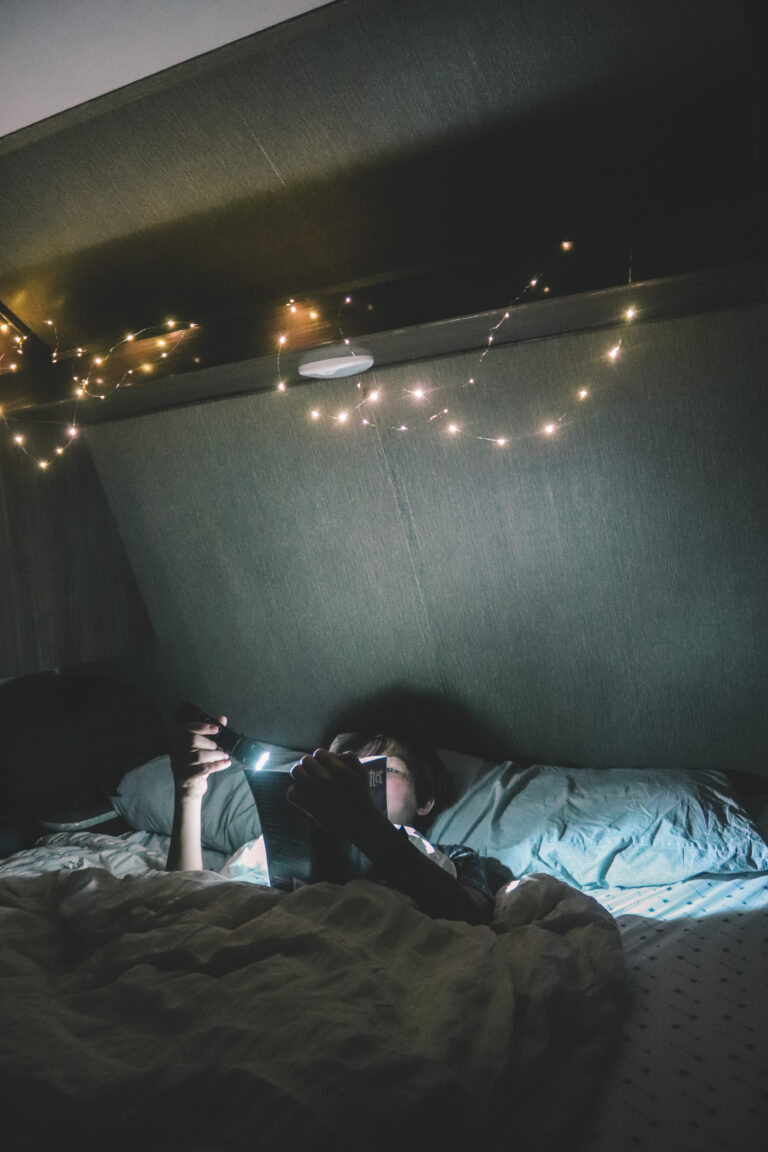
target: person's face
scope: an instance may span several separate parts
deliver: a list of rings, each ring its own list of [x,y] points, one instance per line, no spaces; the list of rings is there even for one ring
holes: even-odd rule
[[[427,805],[420,807],[417,802],[414,783],[406,764],[400,757],[388,755],[386,779],[387,791],[387,815],[391,823],[412,826],[417,815],[426,815],[432,808],[435,802],[431,799]]]

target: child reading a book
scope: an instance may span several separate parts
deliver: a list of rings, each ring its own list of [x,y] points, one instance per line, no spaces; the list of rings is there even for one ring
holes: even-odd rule
[[[464,920],[473,924],[490,922],[494,900],[481,859],[471,850],[461,845],[436,847],[453,862],[452,872],[440,867],[411,842],[404,828],[421,826],[434,810],[441,788],[441,764],[436,755],[410,747],[391,736],[337,738],[328,749],[318,748],[291,768],[288,799],[321,827],[354,844],[371,861],[378,877],[413,898],[420,908],[431,917]],[[214,742],[219,725],[196,720],[179,726],[170,754],[175,788],[174,816],[167,870],[202,870],[201,809],[210,774],[231,767],[231,759]],[[367,773],[358,756],[387,755],[387,816],[380,812],[371,801]],[[218,723],[225,726],[227,717],[221,716]]]

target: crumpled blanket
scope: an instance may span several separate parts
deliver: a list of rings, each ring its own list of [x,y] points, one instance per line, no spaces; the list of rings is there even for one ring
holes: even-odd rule
[[[79,1149],[165,1149],[192,1152],[359,1149],[461,1148],[547,1149],[572,1146],[573,1127],[588,1105],[622,1020],[625,986],[620,939],[613,918],[593,900],[549,876],[534,876],[499,894],[492,928],[429,919],[399,892],[361,880],[342,887],[322,883],[287,895],[204,872],[118,877],[99,867],[29,876],[0,876],[0,1113],[5,1131],[18,1133],[14,1151],[65,1139]]]

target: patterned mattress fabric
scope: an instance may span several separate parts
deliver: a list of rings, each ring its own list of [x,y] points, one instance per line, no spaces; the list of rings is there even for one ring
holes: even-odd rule
[[[319,884],[287,894],[209,872],[164,873],[162,845],[141,839],[109,845],[110,838],[78,833],[72,837],[70,865],[64,865],[65,843],[59,836],[0,867],[0,1107],[7,1130],[22,1132],[29,1148],[44,1148],[74,1134],[76,1147],[202,1152],[248,1149],[315,1152],[356,1148],[385,1152],[426,1142],[447,1152],[469,1147],[558,1149],[582,1115],[621,1027],[626,995],[624,964],[616,921],[595,901],[552,877],[531,877],[498,898],[493,927],[429,919],[402,893],[362,880],[342,886]]]
[[[763,874],[729,879],[700,879],[653,889],[608,890],[594,894],[616,918],[621,930],[630,985],[630,1007],[621,1040],[583,1145],[583,1152],[616,1152],[616,1148],[667,1152],[752,1152],[765,1147],[768,1126],[768,876]]]

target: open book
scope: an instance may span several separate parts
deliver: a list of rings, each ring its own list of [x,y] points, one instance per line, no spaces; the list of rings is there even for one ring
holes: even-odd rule
[[[254,797],[265,842],[270,885],[282,890],[291,891],[305,884],[321,881],[343,883],[351,879],[369,877],[372,872],[372,864],[356,846],[321,828],[286,798],[291,779],[288,769],[246,769],[245,774]],[[362,758],[368,770],[371,795],[374,804],[386,815],[386,756]]]

